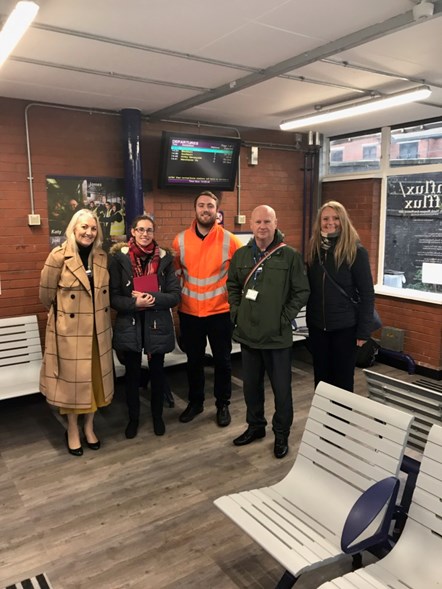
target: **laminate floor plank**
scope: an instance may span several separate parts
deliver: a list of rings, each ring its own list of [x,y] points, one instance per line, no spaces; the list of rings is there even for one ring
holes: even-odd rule
[[[187,403],[185,366],[172,367],[168,374],[175,401],[175,407],[163,409],[167,433],[159,438],[153,434],[148,393],[142,390],[142,413],[139,434],[134,440],[126,440],[124,434],[127,418],[123,383],[118,381],[114,402],[96,415],[96,430],[102,441],[102,447],[97,453],[85,447],[82,458],[71,457],[65,448],[63,422],[40,395],[2,401],[0,406],[0,587],[45,571],[56,589],[272,589],[283,572],[279,565],[213,505],[213,500],[221,495],[272,484],[282,479],[292,466],[303,430],[313,392],[312,368],[304,353],[295,348],[292,373],[295,421],[290,438],[290,453],[283,461],[273,458],[273,436],[270,425],[265,438],[245,447],[236,448],[231,441],[246,428],[240,358],[233,359],[232,425],[223,429],[216,425],[212,367],[206,367],[206,410],[187,425],[177,420]],[[312,589],[327,579],[350,570],[350,561],[304,575],[297,584],[297,589]],[[273,410],[273,396],[266,380],[266,414],[270,424]],[[366,394],[365,380],[361,370],[356,371],[356,393]],[[407,379],[404,372],[379,364],[375,370]]]

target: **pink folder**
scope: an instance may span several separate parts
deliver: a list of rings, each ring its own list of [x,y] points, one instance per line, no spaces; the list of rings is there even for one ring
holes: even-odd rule
[[[159,291],[158,277],[157,274],[148,274],[138,277],[134,277],[133,281],[134,283],[134,290],[142,292],[148,292],[150,293]]]

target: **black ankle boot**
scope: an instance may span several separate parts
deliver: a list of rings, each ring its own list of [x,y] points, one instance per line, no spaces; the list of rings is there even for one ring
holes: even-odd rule
[[[159,436],[164,435],[165,431],[165,425],[163,420],[161,416],[153,416],[153,426],[155,435]]]
[[[136,437],[137,436],[138,428],[139,423],[138,420],[130,420],[127,426],[125,431],[125,435],[127,439],[132,439]]]

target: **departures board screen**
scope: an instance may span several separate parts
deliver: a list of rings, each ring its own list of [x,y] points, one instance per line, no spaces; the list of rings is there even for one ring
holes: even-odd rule
[[[162,140],[161,163],[159,182],[159,188],[172,187],[194,187],[230,191],[234,190],[238,164],[238,160],[241,142],[239,138],[220,137],[197,135],[192,135],[181,133],[163,132]]]

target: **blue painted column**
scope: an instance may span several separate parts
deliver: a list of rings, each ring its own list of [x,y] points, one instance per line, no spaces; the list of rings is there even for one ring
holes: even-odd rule
[[[126,232],[129,239],[130,233],[129,228],[134,218],[144,213],[143,184],[142,162],[141,155],[141,112],[136,109],[124,109],[121,111],[123,127],[123,136],[125,187]]]

